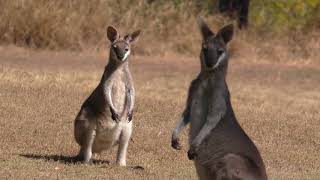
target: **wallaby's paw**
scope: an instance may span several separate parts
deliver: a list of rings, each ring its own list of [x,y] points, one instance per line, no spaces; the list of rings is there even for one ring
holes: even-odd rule
[[[182,146],[180,144],[179,139],[172,139],[171,144],[172,148],[176,149],[177,150],[181,150],[182,148]]]
[[[132,120],[133,116],[133,111],[129,112],[128,111],[127,117],[128,119],[128,123]]]
[[[188,156],[189,160],[193,160],[197,157],[196,148],[191,147],[188,152]]]
[[[113,122],[114,121],[117,123],[121,122],[120,121],[119,115],[116,114],[112,115]]]
[[[120,122],[120,116],[111,108],[110,107],[111,117],[116,123]]]

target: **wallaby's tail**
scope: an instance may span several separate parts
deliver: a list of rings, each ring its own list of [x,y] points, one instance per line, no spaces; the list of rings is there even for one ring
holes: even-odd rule
[[[126,95],[125,97],[125,101],[124,108],[121,114],[121,117],[127,114],[129,110],[131,102],[131,94],[130,87],[129,89],[126,85],[125,91]]]

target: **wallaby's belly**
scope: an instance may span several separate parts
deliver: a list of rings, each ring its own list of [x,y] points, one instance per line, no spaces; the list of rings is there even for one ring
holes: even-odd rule
[[[199,179],[203,180],[220,179],[228,179],[251,180],[267,180],[267,178],[266,174],[249,160],[248,157],[243,156],[238,154],[230,153],[226,153],[225,155],[218,159],[216,159],[216,162],[210,166],[203,165],[203,163],[199,161],[198,160],[194,162],[197,172]]]
[[[256,147],[237,122],[233,116],[227,116],[218,124],[216,128],[211,131],[211,132],[201,145],[200,150],[198,153],[197,164],[203,166],[202,168],[214,170],[217,174],[222,169],[226,168],[231,172],[235,169],[240,170],[241,174],[245,175],[246,179],[261,179],[259,178],[248,178],[253,177],[265,176],[264,165],[261,157]],[[223,164],[226,165],[220,168],[216,169],[218,164]],[[252,174],[251,171],[256,173]]]
[[[94,153],[99,153],[104,150],[106,150],[118,144],[120,137],[122,132],[125,131],[131,130],[132,126],[132,122],[128,123],[127,121],[122,121],[118,123],[116,123],[110,118],[109,120],[109,117],[107,121],[102,123],[101,122],[97,124],[95,140],[94,141],[93,148],[92,148]]]
[[[125,84],[123,81],[119,79],[115,79],[115,81],[112,90],[112,100],[114,104],[116,110],[120,117],[120,121],[121,122],[117,123],[111,118],[111,114],[109,109],[106,109],[108,112],[106,117],[102,117],[97,120],[96,133],[96,135],[93,146],[93,152],[97,152],[98,153],[111,147],[118,144],[121,133],[121,132],[126,130],[132,126],[132,123],[128,123],[127,118],[127,110],[125,106],[126,89]]]
[[[248,157],[252,157],[254,159],[261,160],[257,148],[240,126],[236,121],[236,119],[227,116],[223,118],[205,139],[201,145],[201,155],[204,158],[209,156],[213,159],[216,157],[222,156],[227,153],[242,154]]]

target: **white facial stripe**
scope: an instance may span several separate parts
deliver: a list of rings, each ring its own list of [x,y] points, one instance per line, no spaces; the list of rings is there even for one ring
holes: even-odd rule
[[[126,59],[127,59],[128,55],[129,57],[130,51],[129,49],[125,54],[122,60],[122,61]]]
[[[225,52],[221,55],[220,56],[216,64],[214,65],[213,69],[217,68],[220,64],[226,57],[226,52]]]

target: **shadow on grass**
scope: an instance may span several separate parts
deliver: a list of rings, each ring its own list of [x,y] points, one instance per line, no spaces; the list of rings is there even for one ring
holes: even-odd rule
[[[53,161],[60,162],[66,164],[79,164],[83,163],[76,157],[78,156],[74,156],[56,155],[46,155],[28,154],[18,154],[21,156],[26,158],[49,161]],[[92,159],[91,163],[90,164],[98,165],[102,165],[105,164],[110,165],[110,161],[106,160],[100,160]],[[144,167],[140,166],[127,166],[128,169],[133,170],[144,170]]]
[[[18,154],[21,156],[26,158],[35,159],[40,159],[48,161],[53,161],[60,162],[66,164],[81,164],[82,162],[75,156],[56,155],[46,155],[28,154]],[[93,159],[90,164],[108,164],[109,166],[110,162],[106,160],[99,160]]]

